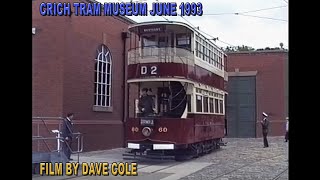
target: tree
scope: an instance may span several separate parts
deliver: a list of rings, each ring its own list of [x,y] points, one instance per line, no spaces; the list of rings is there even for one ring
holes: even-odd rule
[[[283,43],[281,41],[280,46],[282,50],[283,48]]]
[[[255,49],[249,46],[241,45],[243,46],[227,46],[224,50],[227,52],[233,52],[248,51],[254,51]]]
[[[237,49],[237,51],[254,51],[255,49],[251,47],[243,45],[242,46],[238,46]]]
[[[272,48],[268,47],[263,48],[255,49],[249,46],[241,45],[243,46],[228,46],[225,48],[222,49],[227,53],[228,52],[236,52],[251,51],[259,51],[274,50],[284,50],[283,45],[283,43],[280,43],[280,47],[282,48],[276,47]]]

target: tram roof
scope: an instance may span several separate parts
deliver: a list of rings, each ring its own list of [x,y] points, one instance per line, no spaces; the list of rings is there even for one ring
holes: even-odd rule
[[[197,33],[201,35],[207,39],[207,40],[211,39],[207,37],[201,31],[196,28],[193,27],[186,23],[178,21],[145,21],[147,22],[142,22],[129,25],[129,30],[134,32],[137,33],[138,31],[138,27],[151,25],[173,25],[182,26],[186,28],[195,33]],[[221,48],[214,43],[210,41],[208,41],[209,43],[213,45],[219,49]],[[226,55],[226,53],[225,53],[221,50],[222,53]]]
[[[131,29],[142,26],[153,25],[172,25],[183,26],[187,28],[192,31],[195,31],[194,28],[193,28],[189,25],[185,23],[177,21],[145,21],[147,22],[142,22],[130,25],[129,24],[129,29]],[[198,32],[200,33],[199,30]]]

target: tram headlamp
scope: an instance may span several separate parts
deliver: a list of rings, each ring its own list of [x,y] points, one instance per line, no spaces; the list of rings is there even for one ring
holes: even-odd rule
[[[148,127],[144,127],[142,130],[142,134],[147,137],[151,135],[152,129]]]

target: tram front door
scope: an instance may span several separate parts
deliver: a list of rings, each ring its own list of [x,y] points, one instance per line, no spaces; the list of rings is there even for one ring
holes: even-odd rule
[[[158,103],[158,111],[161,116],[166,116],[170,110],[169,107],[170,109],[169,102],[170,92],[168,87],[159,87],[158,90],[158,97],[157,95],[158,99],[157,101]]]

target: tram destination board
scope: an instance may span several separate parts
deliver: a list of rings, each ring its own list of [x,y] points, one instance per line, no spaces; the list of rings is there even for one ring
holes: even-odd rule
[[[156,33],[165,32],[166,28],[166,26],[164,25],[145,25],[147,26],[143,26],[139,27],[139,31],[140,35],[142,33]]]

